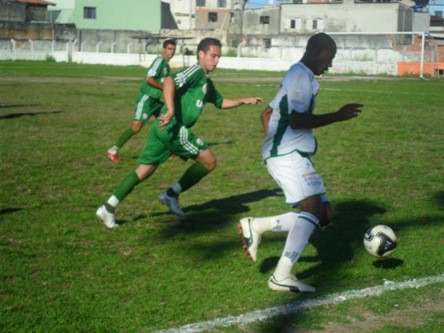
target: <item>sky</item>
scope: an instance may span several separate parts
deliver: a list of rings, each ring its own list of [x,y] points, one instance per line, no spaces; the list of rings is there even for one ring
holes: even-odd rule
[[[440,11],[444,12],[444,0],[430,0],[429,5],[429,13],[434,15],[435,11]],[[432,5],[435,4],[436,4],[436,6]]]
[[[248,0],[248,8],[260,8],[264,6],[273,5],[277,5],[279,1],[275,0]],[[444,0],[428,0],[430,1],[429,10],[430,14],[434,14],[435,11],[443,11],[444,13]],[[414,1],[412,1],[412,5],[414,5]],[[436,3],[436,6],[432,5]]]

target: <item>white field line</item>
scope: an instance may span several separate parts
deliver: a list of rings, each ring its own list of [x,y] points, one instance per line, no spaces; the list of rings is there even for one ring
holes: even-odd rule
[[[301,301],[286,305],[279,306],[261,310],[254,311],[237,316],[228,316],[207,321],[189,324],[181,327],[161,330],[155,333],[195,333],[210,330],[219,327],[227,327],[235,325],[243,325],[268,319],[280,315],[292,314],[298,311],[315,307],[339,303],[350,299],[381,295],[383,292],[410,288],[418,288],[435,283],[444,282],[444,274],[438,274],[438,275],[426,277],[421,279],[415,279],[403,282],[397,282],[385,281],[383,285],[357,290],[348,291],[341,293],[332,294],[324,297]]]

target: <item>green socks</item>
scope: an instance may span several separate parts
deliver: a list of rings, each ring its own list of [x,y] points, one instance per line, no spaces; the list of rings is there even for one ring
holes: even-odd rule
[[[196,184],[203,178],[210,173],[201,163],[196,162],[188,168],[179,181],[180,187],[181,185],[182,192],[185,191],[190,188]]]
[[[132,128],[128,128],[121,134],[116,143],[116,146],[120,149],[130,138],[136,134],[136,132],[134,132]]]
[[[125,176],[123,180],[120,183],[114,193],[114,195],[119,201],[120,202],[133,190],[136,185],[140,182],[136,172],[132,170],[132,172]]]

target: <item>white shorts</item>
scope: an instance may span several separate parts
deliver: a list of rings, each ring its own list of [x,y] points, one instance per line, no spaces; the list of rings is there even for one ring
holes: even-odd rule
[[[322,196],[323,201],[328,201],[328,200],[325,194],[326,191],[322,179],[316,171],[311,161],[307,158],[301,156],[298,152],[294,152],[287,155],[270,158],[266,160],[266,166],[269,173],[272,177],[283,190],[288,204],[294,205],[310,197],[318,195]]]

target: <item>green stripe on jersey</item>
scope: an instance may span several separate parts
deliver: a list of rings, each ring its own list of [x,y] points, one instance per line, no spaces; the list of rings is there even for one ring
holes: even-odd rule
[[[281,100],[279,104],[279,108],[280,118],[279,120],[277,129],[273,139],[273,145],[269,156],[274,157],[278,155],[278,147],[280,144],[282,140],[286,130],[289,125],[289,115],[288,110],[289,110],[288,106],[288,102],[287,95],[284,95]]]

